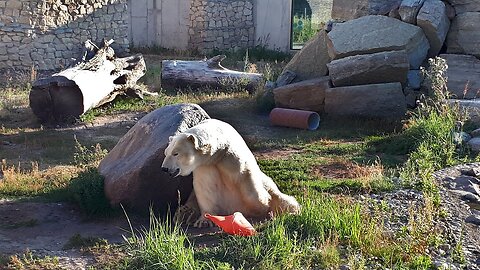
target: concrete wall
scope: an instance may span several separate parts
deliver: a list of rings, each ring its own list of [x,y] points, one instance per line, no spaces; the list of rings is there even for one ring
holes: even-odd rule
[[[103,39],[115,39],[113,46],[117,53],[127,52],[129,48],[128,27],[129,18],[127,10],[126,0],[85,0],[81,1],[59,0],[55,1],[45,0],[0,0],[0,68],[29,69],[34,68],[40,70],[59,70],[72,62],[72,58],[79,58],[84,43],[88,38],[100,45]]]
[[[281,51],[289,51],[290,49],[291,12],[291,0],[255,0],[255,6],[254,10],[255,18],[255,45],[264,45],[271,49],[277,49]]]

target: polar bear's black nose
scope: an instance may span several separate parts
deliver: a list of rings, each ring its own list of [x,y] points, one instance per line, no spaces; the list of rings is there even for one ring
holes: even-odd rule
[[[161,167],[161,170],[165,172],[168,172],[169,170],[169,169],[165,167]]]

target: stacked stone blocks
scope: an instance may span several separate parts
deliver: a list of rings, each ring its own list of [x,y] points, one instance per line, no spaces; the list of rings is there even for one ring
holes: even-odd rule
[[[253,0],[240,0],[236,1],[226,0],[193,0],[191,5],[190,14],[190,22],[189,31],[190,39],[189,46],[200,51],[210,51],[214,49],[222,50],[239,48],[252,47],[254,44],[255,34],[253,12]]]

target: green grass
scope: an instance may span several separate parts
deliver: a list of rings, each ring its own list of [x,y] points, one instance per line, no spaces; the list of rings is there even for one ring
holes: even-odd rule
[[[96,267],[100,269],[233,269],[335,269],[347,263],[352,269],[368,269],[374,265],[392,269],[429,269],[432,263],[426,249],[437,245],[441,236],[434,228],[433,221],[442,215],[438,207],[440,200],[432,174],[435,170],[467,160],[468,152],[453,143],[451,131],[458,131],[458,111],[443,106],[443,97],[436,94],[436,99],[424,100],[424,106],[412,114],[404,124],[356,119],[322,119],[319,130],[311,131],[271,126],[267,114],[258,112],[254,98],[246,93],[180,93],[164,88],[158,95],[140,100],[120,98],[109,104],[88,112],[82,119],[86,126],[102,118],[114,117],[122,113],[146,113],[166,105],[182,102],[197,102],[213,117],[229,122],[240,132],[256,155],[261,169],[275,181],[283,192],[296,196],[304,207],[298,216],[285,215],[256,226],[259,234],[252,237],[216,236],[213,246],[200,247],[179,227],[151,215],[149,227],[139,231],[133,229],[124,246],[98,245],[97,239],[75,235],[67,247],[89,250],[97,256],[107,255]],[[1,147],[0,153],[4,178],[0,183],[0,197],[31,198],[73,202],[88,216],[97,218],[114,214],[104,195],[103,178],[96,169],[98,163],[128,129],[123,126],[117,129],[94,126],[90,132],[68,130],[44,129],[25,120],[26,91],[3,92],[6,101],[1,104],[0,113],[2,139],[11,143],[16,147]],[[410,209],[407,225],[398,232],[387,233],[383,230],[382,221],[391,209],[381,203],[372,211],[356,201],[355,195],[394,190],[401,181],[393,180],[393,176],[400,176],[404,186],[417,188],[425,192],[425,205]],[[261,58],[277,57],[272,51],[270,56],[260,48],[231,56],[230,65],[242,68]],[[28,255],[8,261],[12,265],[54,265],[55,260],[38,258]],[[149,88],[161,89],[156,80],[160,73],[158,63],[148,75]],[[459,262],[463,262],[460,241],[455,256]],[[435,90],[442,82],[432,81],[430,87]],[[23,227],[33,224],[27,222],[12,225]],[[15,114],[23,115],[19,123],[15,122]],[[440,72],[434,69],[430,73]]]
[[[199,269],[197,263],[194,258],[194,252],[193,247],[189,246],[189,240],[185,233],[177,226],[172,224],[169,219],[161,221],[150,211],[150,224],[148,229],[145,229],[138,233],[131,229],[132,235],[127,240],[127,244],[131,257],[127,262],[126,269],[155,269],[174,270]]]

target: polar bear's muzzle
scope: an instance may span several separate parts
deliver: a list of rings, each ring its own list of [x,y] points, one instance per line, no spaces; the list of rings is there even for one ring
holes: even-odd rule
[[[180,175],[180,169],[178,168],[174,169],[162,166],[161,168],[162,170],[163,171],[167,173],[171,176],[174,177],[178,177],[176,176]]]

